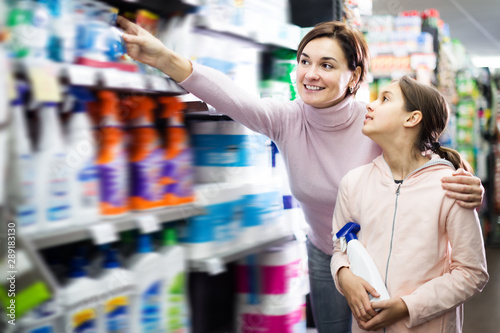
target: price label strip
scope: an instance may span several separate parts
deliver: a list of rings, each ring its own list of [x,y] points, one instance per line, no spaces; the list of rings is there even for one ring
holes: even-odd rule
[[[108,88],[112,88],[142,90],[146,90],[146,81],[144,76],[140,74],[128,72],[121,71],[114,69],[101,69],[99,73],[102,79],[104,86]]]
[[[69,65],[64,67],[65,73],[70,83],[74,85],[85,86],[95,86],[97,81],[97,76],[96,69],[87,66],[75,65]]]
[[[106,244],[118,241],[118,235],[114,226],[110,223],[101,223],[99,224],[93,225],[88,228],[90,232],[95,245],[99,245]]]
[[[158,231],[160,230],[160,224],[158,219],[157,216],[153,215],[142,215],[137,217],[137,222],[141,233],[146,234]]]
[[[226,271],[226,267],[221,259],[217,257],[213,257],[206,260],[204,260],[205,267],[208,274],[212,275],[216,275],[222,273]]]
[[[149,84],[150,88],[153,90],[161,92],[168,92],[169,90],[169,85],[166,77],[163,77],[150,75],[147,77]]]

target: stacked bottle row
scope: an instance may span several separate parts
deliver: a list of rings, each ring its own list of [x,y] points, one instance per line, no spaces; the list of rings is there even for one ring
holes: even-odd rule
[[[183,122],[183,112],[184,104],[174,97],[120,96],[114,91],[92,91],[79,87],[68,87],[65,103],[29,103],[29,85],[18,83],[18,96],[11,102],[14,119],[12,125],[9,175],[10,201],[20,223],[22,232],[44,231],[79,224],[89,224],[104,218],[111,218],[124,215],[131,211],[141,211],[186,203],[194,201],[192,159],[188,135]]]
[[[404,12],[397,16],[391,16],[387,15],[381,16],[372,16],[365,19],[364,28],[369,46],[372,55],[389,54],[394,54],[398,56],[405,56],[412,53],[433,53],[433,38],[431,34],[422,30],[422,19],[416,10],[411,12]]]
[[[19,58],[42,59],[48,59],[58,62],[94,65],[100,67],[114,67],[129,71],[138,71],[137,65],[130,63],[125,63],[122,58],[125,52],[120,38],[121,33],[115,26],[118,10],[101,2],[90,0],[68,0],[64,1],[52,0],[23,0],[21,1],[7,1],[7,28],[11,33],[11,38],[7,40],[7,48],[13,57]]]
[[[210,258],[238,248],[249,247],[260,242],[290,233],[291,227],[298,227],[301,221],[300,208],[291,195],[287,183],[287,176],[279,152],[266,136],[256,133],[234,121],[223,117],[211,116],[208,120],[189,117],[187,123],[190,130],[194,155],[194,172],[197,185],[195,190],[198,203],[204,206],[206,214],[189,218],[189,222],[184,229],[180,239],[187,248],[189,259],[199,259]]]
[[[123,240],[119,247],[109,244],[99,247],[97,256],[90,257],[88,247],[78,247],[64,266],[52,252],[48,259],[49,264],[54,272],[58,272],[62,285],[60,290],[48,301],[34,309],[22,318],[16,331],[21,333],[48,332],[63,332],[67,333],[86,332],[100,333],[109,332],[174,332],[179,333],[188,332],[190,324],[186,288],[186,259],[183,247],[177,245],[175,228],[167,228],[162,233],[162,238],[156,245],[152,234],[137,234],[135,248],[133,252],[127,247],[130,243]],[[67,278],[60,278],[63,273]]]

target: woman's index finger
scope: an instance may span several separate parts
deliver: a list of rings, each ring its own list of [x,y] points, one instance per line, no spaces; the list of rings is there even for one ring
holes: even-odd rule
[[[122,16],[118,16],[116,21],[119,26],[127,33],[129,34],[133,34],[137,33],[137,26],[133,23],[128,20]]]

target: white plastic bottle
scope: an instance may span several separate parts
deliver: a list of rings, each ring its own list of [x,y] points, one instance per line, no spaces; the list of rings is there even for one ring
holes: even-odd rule
[[[162,316],[164,324],[162,325],[167,333],[187,333],[189,330],[189,318],[186,289],[187,269],[186,260],[187,260],[185,248],[178,244],[176,229],[172,228],[166,228],[163,233],[163,246],[160,251],[165,283],[163,288],[162,297],[164,298]]]
[[[342,252],[347,250],[347,252],[350,264],[350,270],[356,275],[361,277],[369,283],[381,295],[377,299],[369,294],[370,300],[373,302],[390,299],[389,293],[373,260],[363,245],[359,241],[356,235],[360,228],[359,224],[353,222],[349,222],[338,232],[336,234],[333,239],[334,243],[338,238],[341,243]]]
[[[136,297],[132,305],[132,328],[129,332],[140,333],[154,333],[161,332],[162,319],[161,306],[162,299],[163,281],[162,271],[167,268],[163,266],[159,253],[153,251],[151,236],[148,234],[140,234],[138,240],[138,244],[137,253],[132,256],[129,261],[128,269],[134,273],[137,282]]]
[[[88,224],[98,222],[100,215],[98,172],[96,164],[96,159],[97,149],[95,140],[93,139],[91,122],[87,113],[85,102],[89,93],[81,89],[74,88],[71,92],[76,98],[75,104],[73,108],[73,112],[68,123],[67,131],[68,145],[68,153],[67,160],[69,175],[70,203],[71,207],[71,221],[75,224]]]
[[[63,332],[62,310],[55,294],[52,299],[37,307],[21,318],[18,324],[19,326],[18,333],[50,333]]]
[[[71,268],[67,285],[62,290],[62,298],[64,306],[64,333],[77,333],[81,332],[90,333],[99,333],[100,327],[102,327],[101,318],[99,311],[99,302],[104,296],[102,292],[101,286],[97,280],[88,277],[84,269],[84,259],[81,257],[73,257],[71,264]]]
[[[41,229],[46,230],[46,229],[61,228],[68,225],[70,216],[69,183],[69,172],[66,159],[66,155],[61,127],[57,113],[57,103],[45,103],[39,112],[40,130],[37,151],[35,158],[35,164],[38,172],[35,185],[38,220]]]
[[[134,274],[121,266],[118,260],[117,251],[113,249],[106,249],[106,257],[103,263],[103,272],[97,277],[105,296],[100,313],[102,313],[103,329],[104,332],[131,332],[132,319],[131,314],[136,284]]]
[[[24,105],[23,101],[25,86],[19,85],[19,93],[17,98],[11,102],[13,118],[11,132],[12,138],[10,168],[12,176],[8,178],[9,184],[9,189],[8,193],[17,213],[17,219],[20,224],[22,233],[32,233],[36,231],[38,226],[37,221],[36,207],[34,190],[35,178],[35,167],[32,146],[28,133],[24,111]]]

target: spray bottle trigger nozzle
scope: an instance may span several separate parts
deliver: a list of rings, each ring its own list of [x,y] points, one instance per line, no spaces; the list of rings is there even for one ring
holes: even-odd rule
[[[347,242],[345,237],[342,237],[338,240],[340,240],[341,251],[344,252],[347,250]]]

